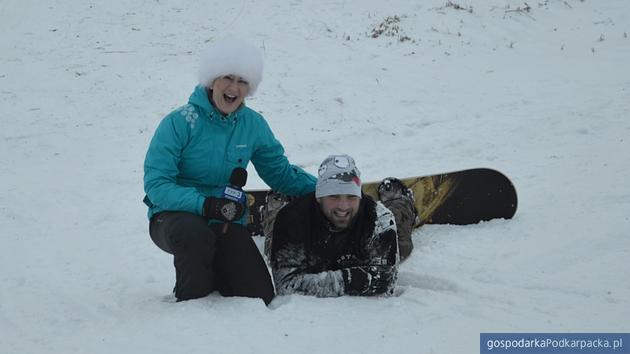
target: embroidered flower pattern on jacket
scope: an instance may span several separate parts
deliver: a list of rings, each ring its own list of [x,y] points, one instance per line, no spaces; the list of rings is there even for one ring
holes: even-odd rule
[[[195,110],[194,106],[189,104],[182,107],[178,110],[180,114],[184,116],[186,120],[189,124],[192,130],[195,126],[196,121],[199,117],[198,113]]]

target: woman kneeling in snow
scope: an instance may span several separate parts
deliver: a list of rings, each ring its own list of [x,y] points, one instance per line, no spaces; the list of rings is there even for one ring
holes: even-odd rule
[[[254,94],[262,78],[262,56],[257,48],[241,40],[231,39],[211,44],[203,53],[199,73],[199,84],[194,90],[187,104],[168,114],[160,123],[148,148],[144,165],[145,203],[149,206],[150,236],[157,246],[174,256],[176,279],[174,294],[178,301],[203,297],[216,290],[225,296],[240,296],[262,298],[267,305],[274,298],[274,291],[270,276],[263,259],[245,227],[247,205],[242,200],[229,198],[224,192],[235,172],[243,171],[251,160],[260,177],[272,188],[286,194],[299,195],[315,190],[315,177],[288,162],[281,144],[274,136],[263,116],[244,105],[244,98]]]

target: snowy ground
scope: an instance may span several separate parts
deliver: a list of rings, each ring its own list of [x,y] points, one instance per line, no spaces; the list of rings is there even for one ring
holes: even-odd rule
[[[630,1],[539,0],[530,2],[493,0],[460,2],[387,0],[373,1],[182,1],[69,1],[1,0],[0,9],[0,238],[4,252],[0,259],[0,353],[477,353],[480,332],[630,332],[630,284],[627,273],[630,256],[630,118]],[[519,210],[514,220],[498,220],[471,226],[426,226],[414,233],[415,251],[402,267],[397,298],[319,298],[300,296],[278,297],[269,308],[256,299],[210,297],[179,304],[170,302],[174,276],[171,258],[150,242],[142,199],[142,165],[148,141],[162,116],[185,102],[194,85],[197,53],[206,41],[232,34],[249,39],[264,49],[267,70],[257,95],[247,103],[264,114],[293,162],[314,173],[322,159],[332,152],[353,154],[367,181],[483,166],[498,169],[511,177],[519,192]],[[376,39],[371,32],[389,17],[393,20]],[[252,174],[247,187],[262,187],[262,182]]]

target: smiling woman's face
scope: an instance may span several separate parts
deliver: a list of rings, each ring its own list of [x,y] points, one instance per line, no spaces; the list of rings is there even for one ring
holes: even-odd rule
[[[212,100],[216,108],[223,113],[227,115],[233,112],[241,105],[249,91],[249,83],[242,77],[235,75],[225,75],[214,80],[212,84]]]

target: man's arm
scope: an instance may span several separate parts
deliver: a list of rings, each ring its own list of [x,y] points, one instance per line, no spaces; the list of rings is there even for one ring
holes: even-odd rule
[[[343,269],[344,287],[346,294],[367,296],[374,295],[391,295],[396,284],[399,258],[398,254],[397,235],[395,229],[388,229],[374,234],[367,250],[369,257],[366,265],[362,265]]]
[[[303,247],[289,244],[279,249],[275,249],[275,239],[272,248],[272,272],[278,295],[286,295],[295,293],[320,297],[334,297],[344,295],[344,282],[343,275],[341,270],[332,271],[314,272],[308,269],[305,264],[300,264],[300,260],[305,260]]]
[[[395,231],[380,235],[381,240],[380,249],[390,254],[389,261],[382,257],[376,257],[370,258],[370,264],[345,268],[333,271],[314,272],[308,269],[303,247],[293,244],[287,244],[283,247],[278,247],[275,239],[272,248],[272,271],[278,296],[296,293],[321,297],[331,297],[345,295],[359,295],[366,296],[392,293],[397,277],[397,265],[395,261],[396,247],[396,236]]]

